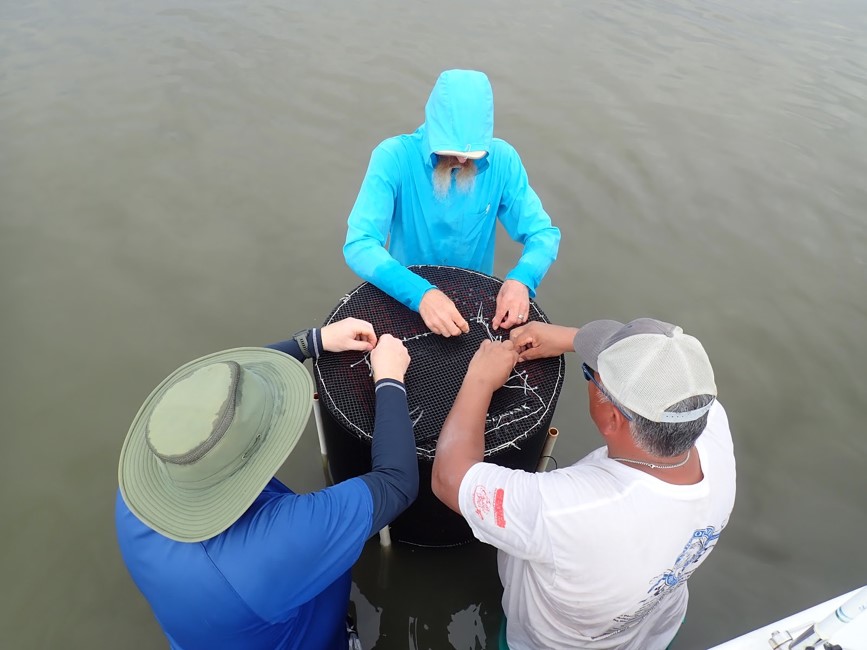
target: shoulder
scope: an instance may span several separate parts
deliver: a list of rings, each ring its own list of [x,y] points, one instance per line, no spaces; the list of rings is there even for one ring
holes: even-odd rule
[[[728,416],[723,406],[719,401],[715,401],[708,414],[707,424],[699,439],[700,443],[721,447],[729,451],[733,450],[732,434],[730,428]]]
[[[419,138],[412,134],[403,134],[387,138],[380,142],[374,149],[374,154],[387,155],[395,159],[399,159],[410,154],[417,154],[420,144]]]
[[[618,479],[605,469],[604,465],[586,459],[574,465],[542,473],[513,469],[487,462],[478,463],[469,469],[460,486],[460,491],[467,504],[472,503],[476,510],[487,506],[496,507],[497,501],[507,498],[526,503],[534,503],[543,511],[562,508],[564,504],[575,504],[575,497],[591,500],[597,497],[609,497],[617,489]]]
[[[489,164],[500,173],[510,176],[509,177],[520,174],[523,169],[523,163],[516,149],[509,143],[495,137],[492,141],[491,150],[488,157]]]
[[[733,498],[736,480],[736,461],[732,436],[726,411],[719,402],[715,402],[709,413],[706,427],[696,442],[696,447],[700,453],[702,469],[709,478],[717,493],[725,495],[732,493],[729,498]]]
[[[418,148],[411,140],[411,136],[400,135],[389,138],[379,143],[372,151],[368,171],[385,175],[394,180],[400,178],[405,170],[412,166],[413,161],[421,157]]]
[[[490,156],[492,162],[504,167],[515,168],[520,168],[523,164],[520,156],[516,149],[511,144],[504,140],[495,137],[492,141]]]
[[[519,157],[516,149],[511,144],[504,140],[499,138],[492,138],[491,149],[490,156]]]

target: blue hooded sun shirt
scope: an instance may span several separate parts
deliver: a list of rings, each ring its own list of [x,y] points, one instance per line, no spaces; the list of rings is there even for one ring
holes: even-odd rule
[[[561,234],[543,208],[540,199],[529,184],[527,174],[516,150],[506,142],[493,136],[493,92],[487,76],[478,71],[452,70],[440,74],[425,108],[425,122],[414,133],[392,137],[379,144],[372,153],[369,166],[349,219],[344,254],[347,264],[358,275],[417,312],[424,293],[435,286],[404,267],[408,265],[423,264],[455,266],[493,274],[496,222],[499,218],[511,238],[525,246],[519,262],[505,277],[522,282],[532,296],[557,254]],[[477,173],[472,190],[460,191],[453,182],[445,198],[435,196],[432,174],[438,160],[437,151],[487,152],[486,156],[476,161]]]

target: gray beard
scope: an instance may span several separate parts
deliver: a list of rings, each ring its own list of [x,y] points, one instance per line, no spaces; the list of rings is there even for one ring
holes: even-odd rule
[[[454,156],[441,156],[433,172],[433,181],[434,193],[437,199],[442,200],[447,197],[452,183],[452,170],[457,167],[458,171],[455,177],[455,186],[460,193],[465,194],[472,190],[477,170],[475,160],[468,160],[462,165]]]

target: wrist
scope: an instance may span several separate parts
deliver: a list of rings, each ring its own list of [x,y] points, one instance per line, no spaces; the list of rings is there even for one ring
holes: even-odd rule
[[[463,385],[466,386],[474,392],[487,395],[492,395],[503,384],[498,384],[488,375],[482,371],[475,371],[471,368],[467,373],[464,380]]]
[[[373,377],[375,383],[378,383],[382,381],[387,380],[399,382],[402,384],[404,383],[404,373],[398,372],[387,372],[379,373],[374,370]]]
[[[312,330],[307,329],[301,330],[293,334],[292,338],[298,346],[304,359],[313,357],[313,350],[314,346],[310,335]]]
[[[375,390],[377,390],[383,386],[395,386],[402,389],[406,393],[405,385],[401,380],[394,378],[382,378],[375,381]]]
[[[531,276],[521,269],[520,264],[506,275],[505,281],[510,281],[518,282],[526,288],[530,297],[533,297],[535,293],[533,284],[531,280]]]
[[[564,331],[562,348],[563,352],[575,352],[575,338],[578,334],[579,328],[575,327],[563,327]]]
[[[412,306],[416,312],[420,311],[422,304],[429,295],[433,292],[438,290],[436,286],[429,283],[426,288],[424,288],[417,294],[418,298],[414,301],[414,305],[410,304],[411,308]]]

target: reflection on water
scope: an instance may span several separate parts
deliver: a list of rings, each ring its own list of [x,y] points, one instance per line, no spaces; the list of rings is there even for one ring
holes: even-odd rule
[[[0,330],[6,345],[0,377],[4,419],[0,495],[4,520],[0,620],[5,646],[19,648],[165,647],[158,628],[119,560],[111,520],[119,446],[137,408],[156,383],[186,360],[221,348],[270,342],[321,320],[356,282],[340,255],[346,220],[373,145],[387,136],[415,129],[438,71],[451,67],[481,67],[495,86],[498,135],[515,144],[547,209],[563,233],[560,257],[539,290],[538,302],[553,321],[577,325],[595,318],[651,315],[679,324],[702,339],[715,365],[720,396],[730,414],[739,464],[738,502],[713,558],[692,578],[689,616],[676,648],[702,648],[867,582],[867,562],[858,558],[867,529],[863,506],[867,438],[861,435],[867,319],[867,117],[867,17],[860,2],[628,0],[614,4],[443,1],[434,6],[375,0],[366,3],[169,0],[151,2],[36,0],[5,4],[0,11]],[[373,540],[357,565],[353,595],[366,648],[495,648],[500,590],[492,550],[478,545],[438,552],[396,547],[385,557]],[[598,445],[573,367],[553,421],[563,432],[554,452],[560,464],[573,462]],[[278,476],[298,491],[322,486],[313,424]],[[496,273],[505,275],[518,249],[501,239]]]
[[[406,647],[416,650],[448,647],[446,639],[454,648],[472,650],[488,647],[488,640],[495,646],[499,626],[501,589],[498,582],[490,578],[496,575],[496,551],[490,548],[475,545],[446,549],[412,548],[402,544],[383,549],[375,539],[368,543],[353,575],[353,598],[359,623],[360,636],[371,646],[381,650]]]

